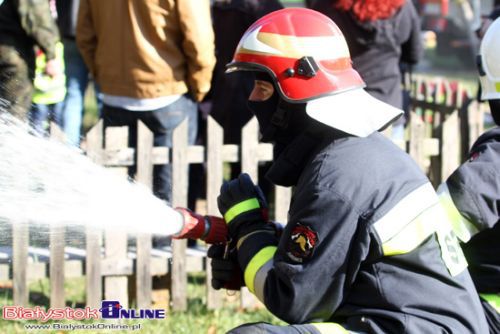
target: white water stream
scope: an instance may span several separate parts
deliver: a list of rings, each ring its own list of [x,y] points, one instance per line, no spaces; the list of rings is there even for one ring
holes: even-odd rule
[[[59,224],[70,227],[76,226],[125,231],[130,234],[147,233],[166,236],[179,232],[182,224],[179,214],[153,195],[149,189],[139,184],[130,182],[95,164],[79,150],[63,144],[57,141],[32,135],[29,127],[5,112],[0,111],[0,222],[40,224],[47,225]]]

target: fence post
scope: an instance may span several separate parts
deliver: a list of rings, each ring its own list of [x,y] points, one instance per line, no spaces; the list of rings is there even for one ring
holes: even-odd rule
[[[454,113],[447,117],[446,121],[443,124],[441,146],[441,181],[447,180],[445,179],[460,165],[461,141],[456,135],[459,130],[459,126],[458,109]]]
[[[50,308],[65,308],[64,277],[64,270],[65,260],[64,255],[65,237],[65,229],[63,225],[58,224],[56,225],[52,224],[50,227],[50,260],[49,264],[50,268],[49,273],[51,289],[50,302]],[[51,123],[50,130],[51,138],[64,142],[65,138],[64,133],[55,123]]]
[[[424,145],[425,131],[426,131],[424,122],[417,115],[413,115],[410,119],[410,133],[409,154],[415,161],[420,168],[425,172],[426,166],[426,159],[424,149]]]
[[[258,135],[259,131],[257,119],[254,117],[242,128],[241,147],[241,170],[249,175],[256,184],[258,180],[259,146]],[[241,308],[250,308],[256,304],[256,299],[249,291],[247,287],[242,287],[240,296]]]
[[[288,220],[288,212],[291,200],[292,192],[291,187],[275,186],[275,218],[274,216],[275,221],[285,224]]]
[[[172,160],[172,203],[174,207],[187,207],[188,177],[188,120],[187,118],[173,131]],[[186,252],[187,240],[172,240],[172,284],[171,288],[172,300],[172,307],[174,310],[183,311],[187,309],[187,289]]]
[[[102,288],[101,265],[101,247],[102,235],[100,231],[91,227],[86,227],[86,295],[87,299],[86,306],[93,308],[99,308],[102,300]],[[102,161],[103,146],[103,122],[101,119],[87,134],[86,138],[87,146],[87,154],[94,162],[99,163]]]
[[[151,234],[143,233],[137,235],[136,273],[136,295],[138,308],[147,308],[151,307],[152,289],[151,262],[152,237]],[[136,163],[137,167],[136,181],[143,184],[149,188],[152,188],[153,172],[153,155],[152,155],[154,140],[153,134],[145,124],[138,120],[137,128],[138,127]]]
[[[210,115],[207,120],[207,167],[207,214],[219,216],[220,214],[218,210],[217,199],[223,179],[223,159],[222,155],[223,145],[223,129]],[[222,303],[221,292],[212,288],[211,283],[212,276],[211,269],[211,264],[207,257],[206,264],[207,305],[207,309],[216,309],[220,307]]]
[[[105,263],[120,263],[122,260],[127,258],[127,236],[126,232],[117,230],[105,230]],[[124,308],[128,308],[128,280],[127,276],[107,276],[105,279],[105,298],[108,300],[119,300],[121,304]],[[129,131],[128,127],[107,127],[105,133],[105,137],[106,149],[115,149],[117,150],[128,147],[128,141]],[[127,169],[122,167],[114,168],[112,171],[126,179],[127,173]]]
[[[27,222],[17,221],[12,222],[13,244],[13,301],[15,306],[28,306],[29,296],[29,291],[27,281],[28,249],[29,241],[29,232]]]

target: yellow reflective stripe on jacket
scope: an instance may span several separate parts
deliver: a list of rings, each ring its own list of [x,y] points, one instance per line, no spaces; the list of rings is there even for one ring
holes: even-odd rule
[[[255,293],[255,286],[254,284],[257,273],[268,261],[272,260],[276,252],[277,248],[276,246],[269,246],[263,248],[258,252],[252,258],[245,269],[244,274],[244,280],[246,285],[250,291],[250,292]]]
[[[377,221],[373,225],[383,244],[384,243],[392,238],[402,230],[425,210],[438,202],[437,196],[431,184],[426,182],[425,184],[414,190],[397,203],[393,208]]]
[[[499,313],[500,313],[500,294],[480,294],[481,297],[485,300]]]
[[[317,328],[320,333],[325,334],[348,334],[349,332],[344,327],[339,324],[335,323],[312,323],[310,324]]]
[[[500,93],[500,82],[496,82],[495,84],[496,92]]]
[[[259,208],[260,208],[260,204],[257,199],[258,198],[252,198],[238,203],[232,207],[225,213],[224,218],[227,224],[228,224],[238,215],[244,212]]]
[[[439,187],[437,191],[439,196],[440,201],[451,223],[452,228],[454,232],[457,236],[462,242],[466,242],[479,231],[470,221],[463,216],[461,214],[455,205],[449,191],[449,189],[446,183],[442,183]]]
[[[430,236],[435,233],[439,244],[443,261],[452,276],[456,276],[467,268],[467,263],[456,238],[453,232],[448,218],[442,207],[436,194],[429,182],[410,193],[397,204],[389,212],[376,222],[374,223],[374,227],[382,243],[382,249],[385,256],[391,256],[405,254],[415,249]]]
[[[437,217],[441,208],[437,202],[434,206],[425,210],[417,217],[404,227],[397,235],[385,242],[384,241],[382,246],[384,255],[389,256],[408,253],[414,249],[432,234],[436,232],[437,224],[439,224]]]

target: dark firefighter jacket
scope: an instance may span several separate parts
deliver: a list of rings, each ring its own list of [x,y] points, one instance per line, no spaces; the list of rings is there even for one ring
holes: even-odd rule
[[[500,132],[500,128],[497,127],[483,134],[475,143],[471,149],[468,160],[455,171],[439,189],[440,198],[453,224],[454,229],[463,243],[462,247],[469,265],[469,270],[475,285],[482,298],[488,320],[491,328],[495,328],[495,333],[500,333],[500,270]]]
[[[238,260],[244,271],[246,285],[266,306],[273,314],[290,323],[327,322],[339,323],[350,330],[371,333],[489,333],[479,298],[466,267],[466,262],[432,186],[410,157],[378,132],[364,138],[342,135],[329,128],[318,137],[306,133],[296,138],[275,161],[268,175],[275,184],[296,185],[289,211],[289,218],[278,244],[257,233],[239,241]]]

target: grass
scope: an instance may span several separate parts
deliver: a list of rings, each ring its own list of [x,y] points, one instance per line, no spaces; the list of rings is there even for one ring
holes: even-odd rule
[[[179,333],[194,334],[203,333],[212,334],[225,333],[230,329],[245,323],[263,321],[276,324],[285,324],[263,308],[257,308],[246,311],[238,307],[238,295],[225,294],[223,308],[216,310],[207,310],[205,303],[204,273],[190,274],[188,281],[188,310],[184,312],[167,312],[166,320],[132,320],[123,322],[130,325],[141,324],[141,333]],[[85,295],[85,277],[69,279],[65,282],[66,305],[72,307],[84,307]],[[49,308],[50,284],[48,278],[30,283],[30,308],[37,305]],[[25,324],[38,324],[42,322],[30,321],[19,321],[6,320],[0,319],[1,333],[26,333]],[[0,299],[1,305],[13,305],[11,289],[4,286],[0,291]],[[58,322],[68,324],[82,324],[113,323],[106,320],[84,321],[71,320]],[[116,333],[116,330],[101,331],[88,330],[84,333]],[[44,330],[43,333],[66,333],[69,331],[53,330]]]

